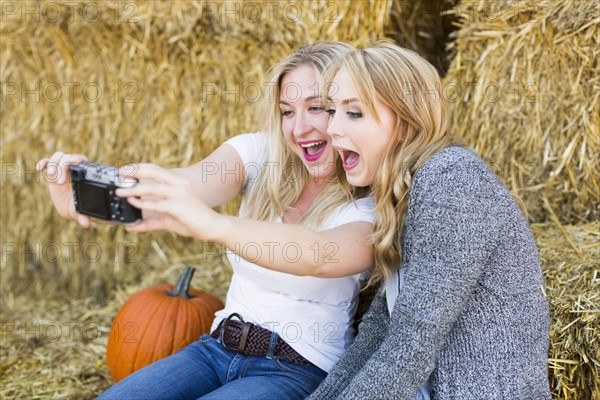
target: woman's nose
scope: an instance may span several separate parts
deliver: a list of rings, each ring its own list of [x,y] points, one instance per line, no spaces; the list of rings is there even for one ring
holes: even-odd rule
[[[334,114],[330,117],[326,133],[330,136],[333,137],[338,137],[343,136],[342,130],[340,128],[338,120],[335,114]]]
[[[293,135],[296,136],[300,136],[308,132],[312,129],[312,125],[307,117],[302,115],[298,115],[295,120],[293,131]]]

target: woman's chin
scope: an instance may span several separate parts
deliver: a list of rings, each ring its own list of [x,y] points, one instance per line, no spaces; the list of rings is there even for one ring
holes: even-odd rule
[[[350,185],[357,187],[365,187],[369,186],[373,183],[373,179],[367,179],[363,174],[349,173],[347,171],[346,176],[347,180]],[[354,172],[356,171],[351,171]]]
[[[326,181],[332,179],[335,175],[335,171],[336,167],[333,162],[327,163],[320,162],[318,163],[312,163],[305,165],[309,174],[314,180],[319,181]]]

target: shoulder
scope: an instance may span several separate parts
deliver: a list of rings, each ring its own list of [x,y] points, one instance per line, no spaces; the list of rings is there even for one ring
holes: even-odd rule
[[[266,134],[261,131],[256,133],[248,133],[235,136],[223,143],[229,145],[237,152],[242,162],[244,171],[244,189],[248,189],[250,185],[256,182],[260,175],[260,171],[268,156],[268,138]]]
[[[358,198],[340,207],[344,210],[346,210],[349,212],[371,212],[375,209],[375,204],[374,199],[370,196]]]
[[[451,146],[432,156],[417,173],[410,191],[407,218],[407,227],[423,224],[433,227],[432,221],[448,219],[455,221],[472,221],[471,228],[477,225],[482,232],[498,232],[506,230],[518,231],[530,237],[530,230],[526,219],[514,198],[487,164],[472,150],[459,146]],[[423,221],[424,216],[428,216],[428,223]]]
[[[476,202],[487,201],[497,202],[503,199],[512,198],[509,193],[488,165],[471,149],[457,145],[453,145],[439,152],[430,158],[416,174],[411,190],[411,201],[418,203],[427,199],[445,203],[451,205],[459,203],[465,206],[469,205],[469,199]]]
[[[358,198],[342,206],[342,207],[347,208],[353,210],[364,210],[369,211],[373,210],[375,205],[374,200],[372,197],[368,196],[366,197]]]
[[[268,142],[268,138],[266,134],[262,132],[255,133],[250,133],[242,134],[232,137],[223,143],[233,147],[240,157],[243,163],[246,167],[257,164],[262,165],[267,159],[269,143]]]
[[[248,149],[253,149],[265,151],[268,146],[268,141],[266,133],[262,132],[258,132],[254,133],[246,133],[237,135],[231,138],[223,143],[227,144],[231,146],[239,153],[247,152]]]
[[[375,204],[372,197],[366,197],[362,198],[359,198],[347,203],[338,206],[326,220],[324,224],[327,228],[342,225],[347,223],[360,221],[374,223],[376,219],[376,215],[374,211]]]
[[[370,222],[374,222],[375,218],[374,209],[375,205],[373,197],[367,197],[359,198],[345,204],[339,206],[336,210],[336,215],[348,218],[353,219],[357,217],[365,217]]]
[[[485,162],[471,149],[458,145],[452,145],[442,150],[430,158],[417,173],[416,179],[423,179],[429,176],[448,173],[456,173],[461,170],[469,169],[474,171],[479,170],[486,170],[491,171]]]

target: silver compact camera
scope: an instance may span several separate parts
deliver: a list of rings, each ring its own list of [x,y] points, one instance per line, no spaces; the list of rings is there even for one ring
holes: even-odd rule
[[[133,206],[124,198],[116,196],[115,190],[119,188],[128,188],[136,185],[137,180],[120,176],[116,167],[99,163],[83,162],[76,165],[70,166],[70,170],[75,208],[78,213],[86,215],[117,224],[132,224],[142,220],[141,210]]]

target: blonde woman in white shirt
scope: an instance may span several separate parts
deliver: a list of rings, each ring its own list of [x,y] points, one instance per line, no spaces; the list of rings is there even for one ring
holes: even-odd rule
[[[301,48],[271,69],[269,82],[272,92],[265,97],[267,123],[264,132],[237,136],[226,142],[201,162],[185,168],[167,170],[152,164],[138,164],[134,176],[141,182],[132,189],[119,189],[117,194],[144,211],[144,220],[126,229],[133,232],[167,230],[177,234],[225,245],[234,271],[224,310],[216,313],[212,332],[174,355],[159,361],[129,376],[102,394],[101,398],[141,398],[148,399],[179,398],[269,398],[302,399],[314,390],[341,356],[354,338],[353,318],[364,273],[374,264],[370,238],[374,216],[372,199],[364,197],[347,183],[342,168],[336,168],[337,156],[326,133],[328,120],[321,97],[321,77],[327,66],[352,48],[334,41]],[[49,186],[54,205],[62,216],[77,220],[84,228],[90,225],[90,218],[74,213],[67,166],[85,160],[85,156],[59,153],[38,163],[38,170],[47,169],[48,176],[62,176]],[[239,217],[220,214],[212,209],[231,200],[242,191],[244,195]]]

